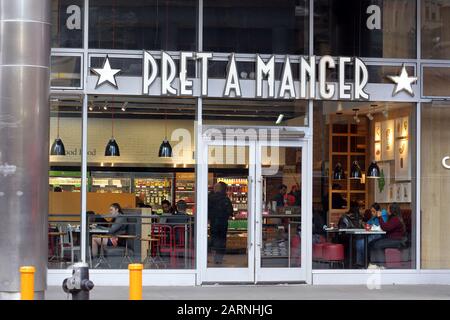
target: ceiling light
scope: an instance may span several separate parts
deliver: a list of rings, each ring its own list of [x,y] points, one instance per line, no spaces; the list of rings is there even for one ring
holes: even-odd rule
[[[358,161],[353,161],[351,169],[351,174],[350,179],[361,179],[362,177],[362,172],[360,167]]]
[[[360,118],[359,120],[358,113],[359,109],[354,109],[352,110],[356,113],[355,114],[353,118],[355,121],[355,122],[359,124],[360,122]]]
[[[338,102],[336,113],[338,115],[342,115],[343,113],[343,109],[342,102]]]
[[[368,112],[367,117],[371,122],[374,118],[373,115],[370,113],[369,114]]]
[[[129,102],[125,102],[122,107],[121,109],[122,111],[126,111],[126,110],[128,103]]]
[[[65,147],[60,137],[59,132],[59,126],[60,128],[59,122],[60,118],[58,112],[57,121],[57,135],[51,147],[50,153],[51,155],[60,156],[66,156]]]
[[[372,161],[367,171],[367,177],[370,178],[380,178],[381,174],[380,173],[380,169],[376,162],[377,161]]]
[[[276,124],[280,124],[282,121],[284,117],[284,114],[280,114],[277,119],[276,122]]]
[[[158,157],[163,158],[168,158],[172,157],[172,147],[169,142],[167,138],[167,114],[165,114],[165,137],[159,148]]]
[[[114,137],[114,109],[112,109],[111,126],[112,131],[110,140],[109,141],[106,146],[104,155],[110,157],[116,157],[120,156],[120,152],[119,147]],[[105,106],[104,109],[106,106],[105,104]]]
[[[386,118],[388,118],[389,114],[388,110],[386,107],[382,112],[383,116]]]

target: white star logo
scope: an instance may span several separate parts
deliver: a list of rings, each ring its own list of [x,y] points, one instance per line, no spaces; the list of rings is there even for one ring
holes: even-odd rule
[[[109,57],[107,56],[106,55],[106,59],[102,68],[91,68],[91,69],[94,73],[98,75],[98,80],[96,85],[96,89],[97,88],[107,82],[109,83],[117,89],[118,88],[117,83],[115,77],[121,70],[122,69],[112,69],[109,61]]]
[[[393,95],[394,96],[400,92],[401,91],[405,91],[411,95],[413,97],[414,97],[414,93],[411,84],[416,81],[417,81],[418,77],[409,77],[404,64],[403,64],[400,75],[398,76],[387,76],[389,79],[393,81],[396,85]]]

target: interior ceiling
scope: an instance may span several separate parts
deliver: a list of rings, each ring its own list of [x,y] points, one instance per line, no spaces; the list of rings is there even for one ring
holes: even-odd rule
[[[370,113],[374,114],[382,112],[387,109],[388,111],[391,110],[399,109],[411,106],[411,103],[397,102],[377,102],[371,101],[357,102],[353,102],[341,101],[342,109],[341,113],[344,115],[355,115],[355,109],[358,109],[357,113],[362,115]],[[338,107],[338,101],[323,101],[323,112],[325,115],[330,114],[336,114]]]
[[[113,111],[115,117],[120,118],[170,118],[175,119],[180,118],[195,118],[196,110],[196,100],[194,99],[171,97],[147,97],[125,96],[90,96],[88,105],[89,107],[89,117],[110,117]],[[255,119],[272,121],[277,118],[280,114],[284,114],[284,119],[289,119],[305,115],[307,109],[307,105],[306,101],[282,100],[283,101],[269,100],[248,100],[226,99],[204,99],[203,104],[203,117],[211,119],[243,119],[250,120]],[[81,97],[77,96],[52,96],[51,101],[51,109],[55,117],[58,111],[61,117],[81,117],[82,107]]]

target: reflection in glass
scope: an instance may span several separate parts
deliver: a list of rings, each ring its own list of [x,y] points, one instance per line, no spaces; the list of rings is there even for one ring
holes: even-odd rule
[[[450,47],[447,45],[450,40],[450,0],[421,0],[422,9],[421,7],[422,16],[421,22],[422,26],[421,37],[421,54],[423,59],[450,59]]]
[[[239,147],[209,146],[209,160],[208,187],[209,191],[208,200],[208,267],[211,268],[220,267],[235,268],[248,266],[248,247],[249,243],[248,222],[248,189],[249,185],[248,178],[248,169],[249,159],[248,157],[249,147]]]
[[[262,150],[263,157],[262,162],[262,215],[262,236],[261,259],[261,267],[266,268],[274,268],[301,267],[301,182],[301,148],[293,147],[269,147],[271,148],[263,147]]]
[[[314,5],[314,44],[315,54],[320,55],[349,56],[395,58],[416,58],[416,1],[406,0],[388,0],[375,2],[363,0],[348,0],[344,2],[339,0],[315,0]]]
[[[91,0],[89,12],[89,48],[140,50],[177,50],[196,51],[197,0],[192,0],[175,1],[171,0],[118,0],[114,1],[106,0]]]
[[[77,56],[51,56],[51,87],[58,87],[79,88],[81,85],[81,57]]]
[[[52,48],[83,48],[83,20],[84,0],[51,0],[51,19],[52,23],[51,28],[52,40],[51,44]]]
[[[309,1],[303,0],[269,0],[257,2],[250,2],[235,0],[225,0],[221,1],[205,0],[204,5],[204,51],[223,52],[275,54],[306,54],[308,50],[309,10],[308,5]]]

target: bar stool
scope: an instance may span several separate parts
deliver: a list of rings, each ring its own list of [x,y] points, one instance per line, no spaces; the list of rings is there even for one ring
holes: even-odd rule
[[[159,263],[155,260],[157,259],[152,256],[152,248],[154,243],[158,249],[158,244],[160,240],[160,239],[155,237],[153,238],[141,238],[140,240],[143,242],[148,242],[147,255],[143,262],[144,268],[148,267],[151,268],[153,264],[158,270],[159,268]],[[157,253],[158,255],[158,250]]]
[[[340,264],[341,264],[343,269],[344,267],[344,258],[345,260],[344,251],[344,246],[341,244],[328,243],[327,245],[323,246],[323,261],[329,264],[332,269],[335,263]]]
[[[102,264],[106,264],[111,270],[111,266],[110,264],[106,258],[104,254],[104,250],[103,239],[108,239],[112,238],[112,235],[106,234],[100,234],[98,235],[93,235],[93,237],[99,238],[101,239],[100,254],[97,260],[97,262],[95,266],[94,265],[94,269],[99,268]]]
[[[128,240],[133,240],[137,238],[137,236],[135,235],[118,235],[117,237],[120,239],[124,239],[125,241],[125,249],[124,254],[121,261],[119,269],[120,268],[122,268],[123,263],[133,263],[133,259],[132,258],[129,254],[128,245]]]
[[[50,238],[55,240],[55,246],[56,248],[53,247],[52,257],[51,255],[48,259],[48,262],[56,261],[62,264],[64,261],[63,257],[61,257],[62,248],[61,250],[62,242],[62,237],[66,235],[66,233],[64,232],[56,231],[52,231],[47,233]]]
[[[315,262],[319,264],[319,267],[324,261],[323,257],[323,253],[324,247],[328,244],[326,243],[317,243],[313,244],[313,251],[312,256],[313,262]]]

